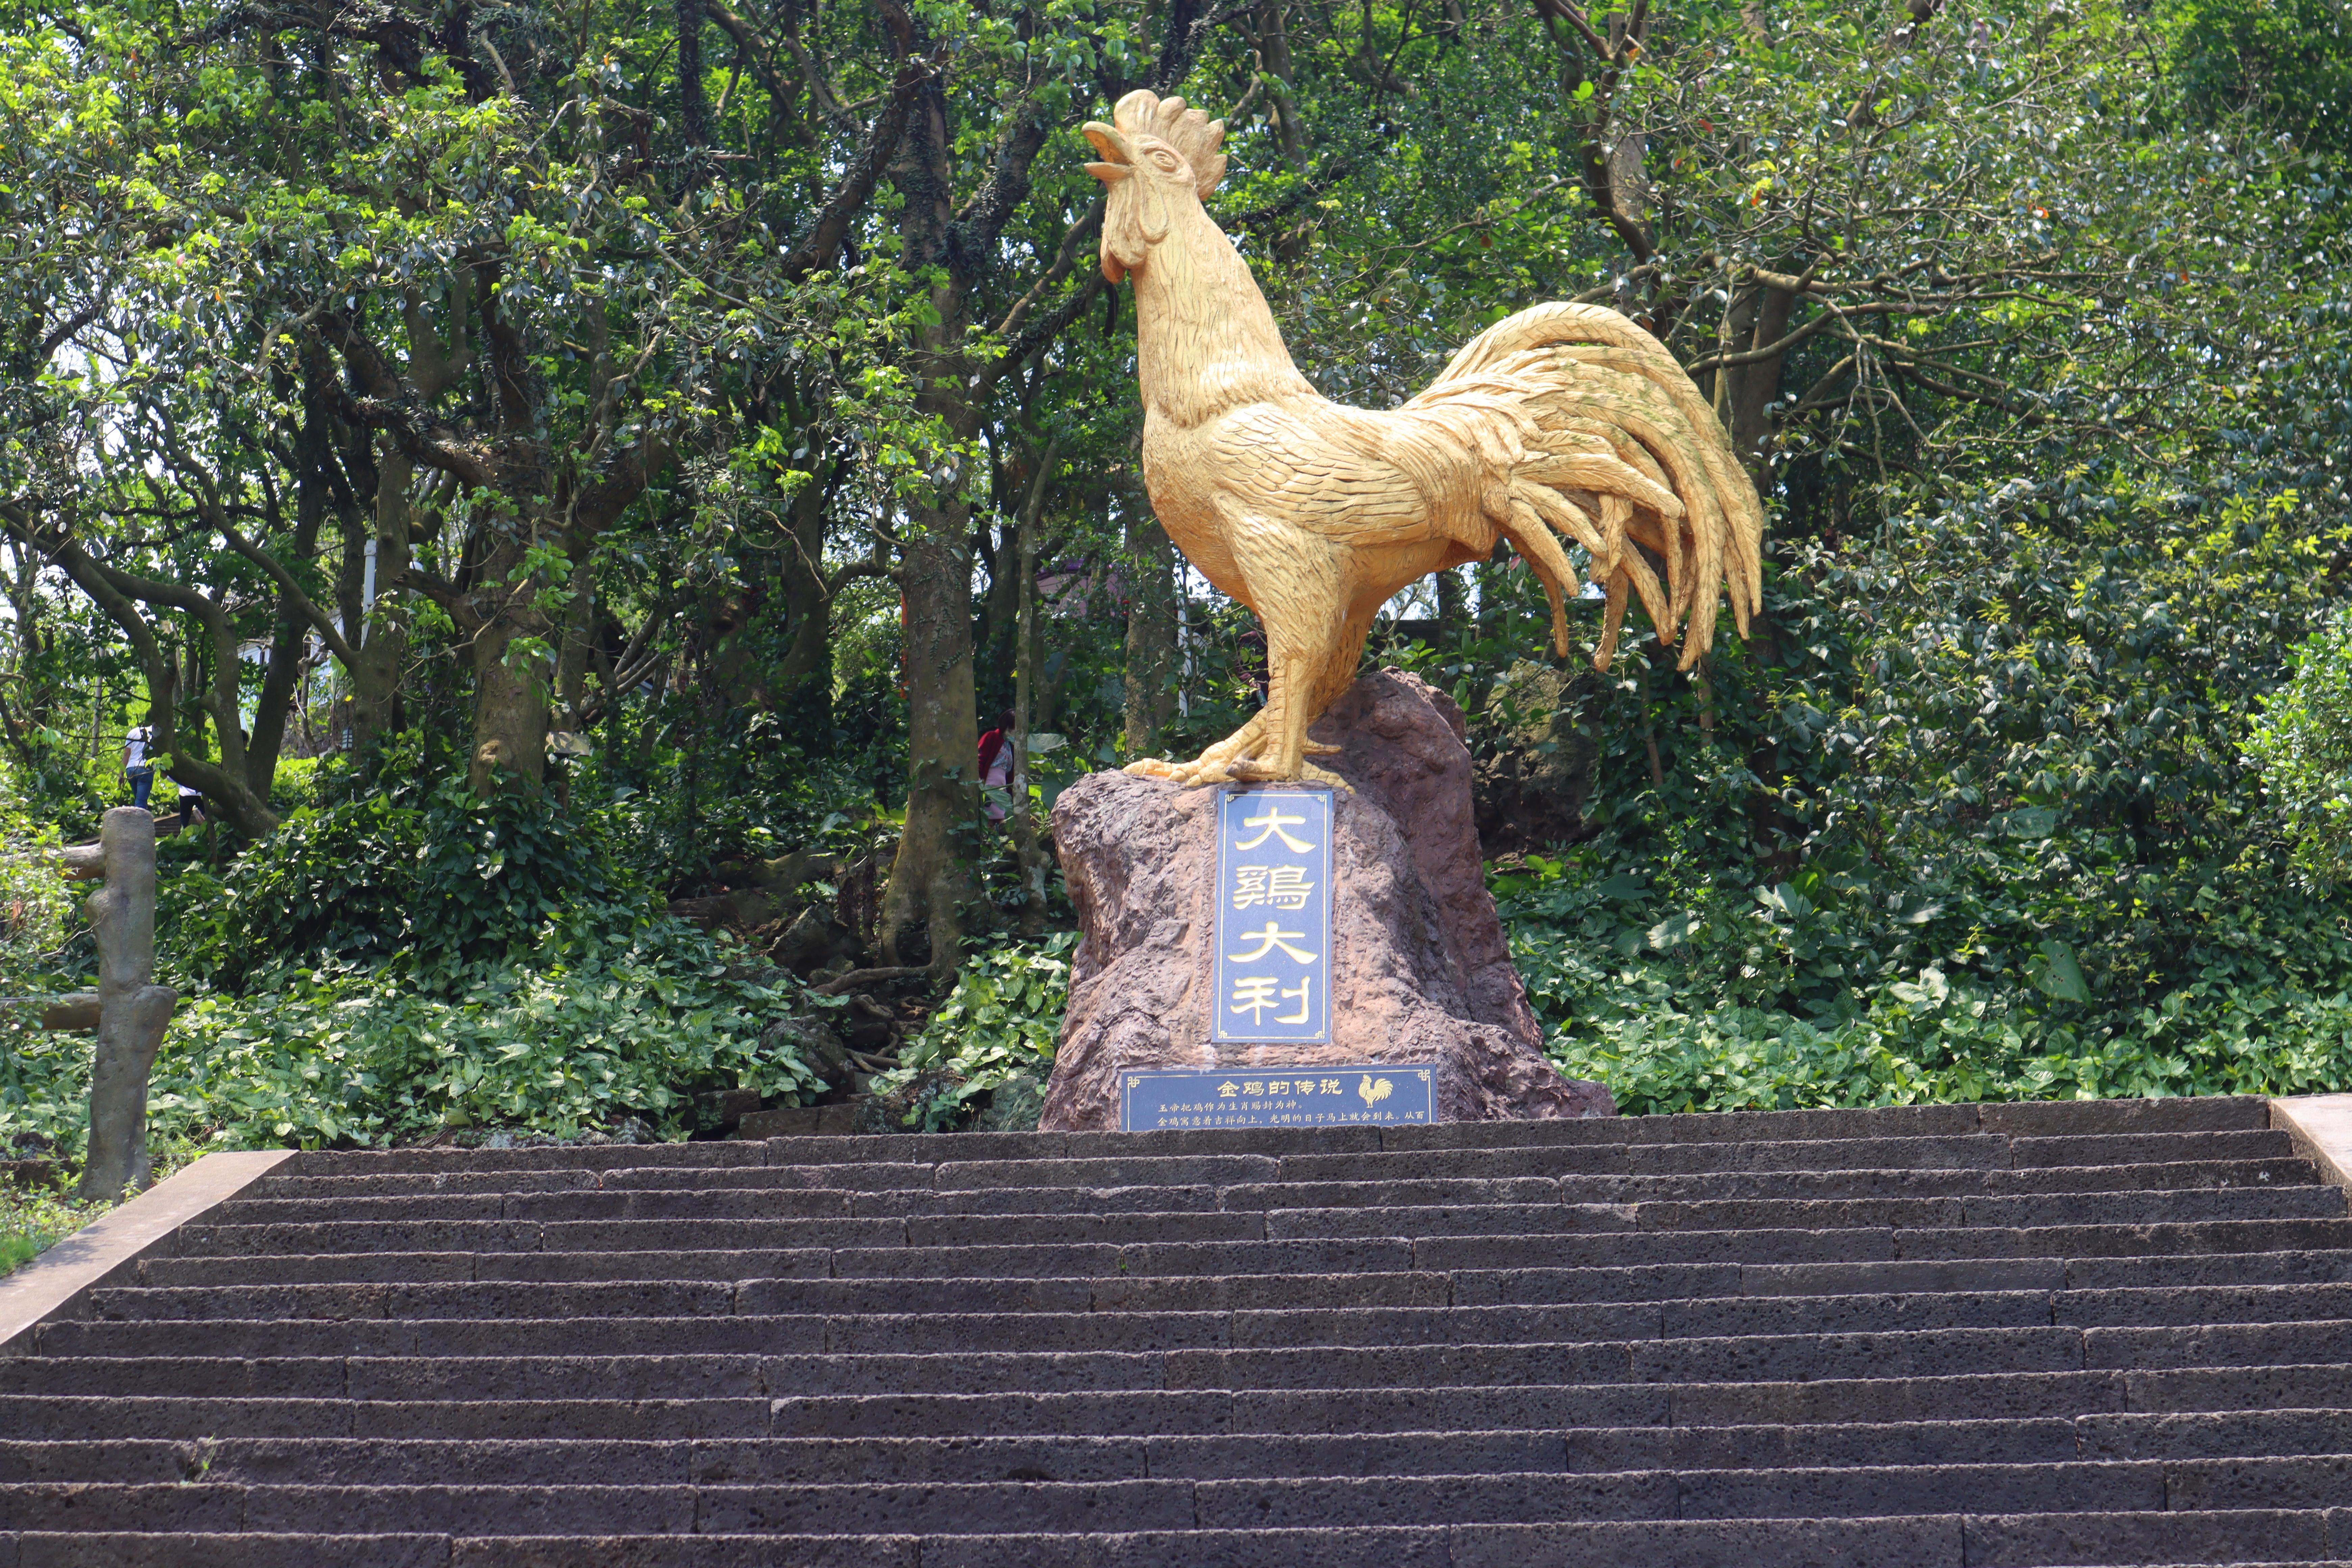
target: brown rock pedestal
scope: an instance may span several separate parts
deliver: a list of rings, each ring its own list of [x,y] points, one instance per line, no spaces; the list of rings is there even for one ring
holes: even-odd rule
[[[1463,717],[1451,700],[1409,674],[1390,670],[1361,678],[1310,732],[1344,752],[1319,761],[1354,786],[1335,800],[1331,1041],[1321,1046],[1213,1046],[1210,1040],[1217,791],[1115,773],[1092,774],[1061,794],[1053,811],[1055,845],[1081,926],[1068,1007],[1040,1125],[1046,1130],[1117,1130],[1122,1072],[1148,1068],[1243,1068],[1434,1061],[1436,1118],[1450,1121],[1614,1115],[1613,1100],[1604,1085],[1563,1079],[1547,1059],[1483,876]]]

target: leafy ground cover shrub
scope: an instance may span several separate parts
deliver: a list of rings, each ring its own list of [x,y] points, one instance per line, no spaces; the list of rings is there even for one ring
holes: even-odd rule
[[[103,1202],[84,1203],[70,1196],[70,1173],[56,1187],[33,1187],[0,1183],[0,1277],[11,1272],[68,1235],[100,1217],[116,1205]],[[163,1140],[152,1149],[157,1180],[169,1176],[194,1159],[199,1152],[183,1140]]]
[[[2316,879],[2340,880],[2352,874],[2352,616],[2340,610],[2294,650],[2290,679],[2268,697],[2249,737],[2247,752],[2262,770],[2266,792],[2293,826],[2298,868]]]
[[[873,1080],[877,1095],[903,1097],[909,1102],[905,1117],[909,1131],[949,1131],[967,1115],[968,1108],[1019,1076],[1042,1083],[1049,1077],[1068,993],[1071,954],[1078,934],[1069,931],[1033,943],[1009,942],[969,959],[946,1001],[931,1016],[923,1032],[902,1053],[900,1068]]]
[[[2315,902],[2307,922],[2266,920],[2279,911],[2210,901],[2180,922],[2205,928],[2190,933],[2185,979],[2136,1007],[2110,1008],[2092,994],[2070,943],[2053,934],[2026,953],[2017,973],[1985,973],[1968,932],[1983,926],[1983,910],[1948,926],[1946,904],[1862,909],[1816,882],[1817,900],[1785,883],[1752,889],[1651,888],[1623,868],[1621,847],[1597,843],[1554,860],[1535,857],[1494,879],[1517,963],[1563,1072],[1608,1083],[1626,1113],[2197,1094],[2292,1094],[2331,1090],[2352,1079],[2352,965],[2336,917]],[[1960,886],[1942,890],[1948,904],[1981,903],[1987,889]]]
[[[819,1079],[773,1023],[823,1005],[794,980],[669,917],[652,890],[609,866],[595,835],[540,794],[514,789],[482,802],[446,785],[419,803],[400,793],[296,813],[278,833],[226,860],[205,834],[168,841],[162,856],[158,973],[184,995],[152,1074],[151,1123],[159,1133],[215,1148],[390,1143],[449,1130],[513,1128],[565,1138],[635,1121],[669,1138],[697,1131],[696,1093],[744,1087],[785,1104],[819,1091]],[[0,1012],[0,1143],[37,1137],[72,1159],[84,1138],[89,1046],[86,1037],[45,1035],[29,1009]],[[36,879],[24,889],[27,916],[10,989],[51,994],[77,984],[64,893]]]
[[[784,1038],[763,1044],[766,1027],[807,1003],[787,978],[767,970],[751,979],[691,927],[652,924],[619,951],[592,945],[532,963],[486,963],[426,988],[394,966],[317,970],[249,996],[212,991],[182,1003],[152,1074],[151,1122],[158,1131],[218,1148],[388,1144],[456,1129],[510,1127],[568,1138],[635,1119],[668,1139],[696,1132],[695,1092],[743,1086],[782,1104],[818,1092],[818,1077]],[[75,1152],[83,1138],[89,1065],[88,1039],[16,1029],[0,1084],[0,1139],[32,1132]]]

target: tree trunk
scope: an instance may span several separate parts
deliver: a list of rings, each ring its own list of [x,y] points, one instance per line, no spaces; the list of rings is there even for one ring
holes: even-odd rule
[[[1436,646],[1442,649],[1452,647],[1460,638],[1465,626],[1465,585],[1458,568],[1448,568],[1435,573],[1436,622]]]
[[[493,794],[500,768],[536,784],[543,782],[549,699],[541,648],[549,631],[544,617],[521,596],[532,587],[528,582],[485,622],[471,642],[476,689],[469,784],[478,797]]]
[[[373,602],[366,595],[362,562],[360,577],[344,595],[345,626],[353,629],[357,663],[345,673],[352,685],[344,730],[354,750],[373,738],[397,731],[401,722],[401,683],[407,646],[407,614],[398,583],[408,563],[414,465],[410,458],[388,440],[380,461],[373,541],[375,553]]]
[[[310,627],[294,596],[281,589],[268,661],[247,750],[246,774],[248,788],[262,800],[268,801],[285,742],[289,716],[297,700]],[[295,557],[307,563],[314,554],[330,500],[319,467],[327,458],[323,435],[324,415],[313,399],[307,402],[298,453],[301,467],[297,479]]]
[[[779,696],[816,676],[831,674],[830,602],[824,569],[829,487],[825,473],[813,470],[811,480],[793,499],[793,539],[784,551],[782,576],[792,639],[777,673]]]
[[[1046,860],[1029,804],[1029,753],[1036,654],[1036,584],[1044,495],[1058,455],[1058,441],[1048,444],[1019,517],[1013,551],[1018,588],[1015,645],[1018,656],[1012,745],[1010,823],[1024,893],[1019,922],[1023,934],[1034,937],[1044,930],[1046,897]]]
[[[923,961],[943,981],[960,963],[964,905],[976,896],[966,842],[980,815],[975,776],[978,738],[974,706],[970,521],[961,503],[918,510],[900,565],[907,608],[904,662],[909,712],[909,765],[905,822],[882,910],[883,963],[891,966]],[[919,949],[928,922],[928,952]]]
[[[1155,755],[1173,714],[1176,638],[1172,547],[1162,527],[1148,515],[1131,515],[1127,530],[1128,568],[1133,574],[1127,628],[1124,716],[1126,755],[1135,758]]]

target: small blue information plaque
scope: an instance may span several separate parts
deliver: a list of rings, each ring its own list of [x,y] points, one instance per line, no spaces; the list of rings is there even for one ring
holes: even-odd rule
[[[1321,1044],[1330,1039],[1332,791],[1328,786],[1285,785],[1229,789],[1219,801],[1219,846],[1212,1040],[1221,1044]]]
[[[1123,1073],[1122,1130],[1421,1123],[1433,1122],[1433,1064],[1411,1063],[1299,1068],[1259,1068],[1244,1071],[1134,1070]]]

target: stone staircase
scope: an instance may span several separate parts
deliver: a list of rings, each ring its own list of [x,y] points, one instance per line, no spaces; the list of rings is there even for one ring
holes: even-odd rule
[[[0,1565],[437,1564],[1143,1568],[1150,1564],[1902,1568],[2352,1561],[2352,1219],[2253,1099],[1752,1114],[1375,1130],[790,1139],[665,1147],[309,1154],[293,1159],[0,1359]]]

